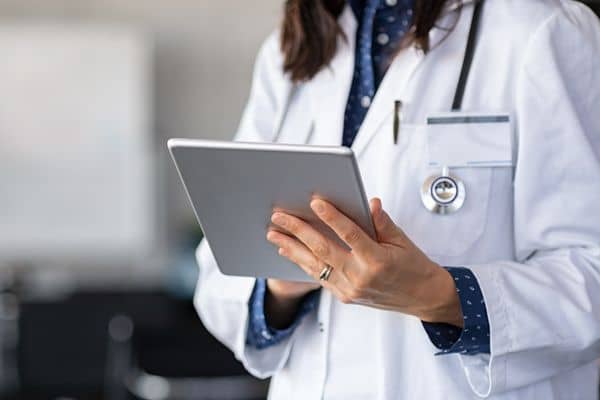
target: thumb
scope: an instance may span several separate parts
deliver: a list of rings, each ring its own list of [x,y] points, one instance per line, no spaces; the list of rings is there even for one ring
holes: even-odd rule
[[[381,200],[378,198],[373,198],[370,202],[370,206],[372,218],[378,241],[393,244],[403,244],[406,238],[406,236],[402,230],[395,224],[387,213],[383,210]]]

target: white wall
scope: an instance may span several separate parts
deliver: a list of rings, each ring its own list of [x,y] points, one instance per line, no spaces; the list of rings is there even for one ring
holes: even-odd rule
[[[156,40],[156,123],[158,132],[165,137],[172,136],[226,138],[230,136],[247,94],[252,63],[259,44],[277,23],[282,1],[277,0],[244,1],[240,0],[23,0],[0,0],[0,18],[56,20],[67,23],[87,21],[131,24],[149,32]]]
[[[166,138],[175,136],[180,137],[229,139],[234,132],[247,97],[255,54],[262,41],[278,24],[283,0],[246,1],[242,0],[0,0],[0,23],[36,22],[65,24],[89,22],[126,25],[146,32],[155,45],[154,68],[154,142],[159,153],[157,176],[164,188],[159,194],[159,212],[165,214],[163,233],[166,241],[174,246],[184,230],[195,224],[191,210],[165,149]]]

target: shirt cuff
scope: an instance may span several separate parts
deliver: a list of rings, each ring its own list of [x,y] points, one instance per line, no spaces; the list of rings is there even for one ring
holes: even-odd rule
[[[470,269],[462,267],[444,267],[454,279],[456,290],[460,301],[464,324],[462,329],[452,325],[443,323],[433,323],[423,322],[424,328],[432,343],[440,350],[436,355],[451,354],[455,353],[473,355],[483,353],[490,354],[490,333],[489,322],[484,298],[482,292],[475,276]]]
[[[276,329],[269,326],[266,320],[264,309],[264,301],[267,288],[266,279],[258,278],[249,301],[249,319],[246,340],[247,344],[258,349],[263,349],[277,344],[289,337],[300,323],[304,316],[317,308],[319,296],[319,291],[314,291],[307,295],[301,304],[292,324],[287,329]]]

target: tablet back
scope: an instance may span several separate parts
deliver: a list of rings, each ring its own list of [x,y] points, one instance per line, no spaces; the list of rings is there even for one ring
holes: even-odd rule
[[[317,219],[309,206],[312,197],[317,196],[329,200],[373,237],[374,233],[367,202],[356,161],[351,150],[343,147],[328,147],[207,141],[200,140],[172,139],[168,142],[170,151],[195,212],[220,269],[224,274],[244,276],[263,277],[302,281],[311,280],[300,268],[278,255],[277,249],[265,239],[273,208],[282,209],[309,222],[334,240],[338,240],[334,233]]]

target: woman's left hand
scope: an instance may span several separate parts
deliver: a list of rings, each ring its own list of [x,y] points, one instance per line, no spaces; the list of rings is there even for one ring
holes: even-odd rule
[[[306,222],[294,216],[276,210],[272,216],[272,222],[285,230],[289,235],[270,229],[266,239],[279,247],[279,254],[291,260],[344,303],[358,304],[410,314],[428,322],[443,322],[462,327],[463,321],[460,305],[451,274],[429,259],[394,223],[383,209],[379,199],[370,200],[371,214],[377,236],[375,241],[350,219],[329,203],[320,199],[314,199],[310,205],[315,214],[336,233],[351,250],[346,249],[326,237]],[[333,268],[328,281],[319,280],[320,274],[327,265]]]

